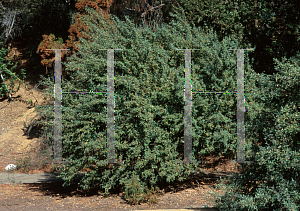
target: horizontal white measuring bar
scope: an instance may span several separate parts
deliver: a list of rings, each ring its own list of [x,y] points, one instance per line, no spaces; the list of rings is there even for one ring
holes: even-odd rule
[[[224,94],[229,93],[227,94],[232,93],[237,93],[237,91],[232,91],[234,92],[191,92],[194,93],[223,93],[221,94],[226,93]]]

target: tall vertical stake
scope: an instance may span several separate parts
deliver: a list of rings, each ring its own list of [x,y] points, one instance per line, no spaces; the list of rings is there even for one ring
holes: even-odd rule
[[[54,158],[55,162],[46,162],[49,163],[70,163],[70,161],[62,161],[62,121],[61,102],[62,98],[61,79],[62,74],[61,55],[61,50],[71,50],[69,49],[45,49],[48,50],[55,50],[55,73],[54,78],[55,76],[54,94],[55,98],[54,115]],[[107,123],[107,142],[108,152],[107,156],[108,162],[104,161],[100,161],[99,163],[124,163],[124,161],[115,161],[114,130],[114,50],[123,50],[121,49],[98,49],[101,50],[107,50],[107,96],[108,94],[107,101],[107,114],[108,118]]]
[[[55,91],[54,89],[55,97],[55,106],[54,111],[55,115],[54,124],[54,140],[56,140],[54,143],[54,160],[62,160],[62,118],[61,103],[62,93],[61,86],[62,74],[61,55],[61,51],[59,50],[55,50],[55,75],[54,73],[55,81]]]
[[[244,50],[254,50],[252,49],[229,49],[232,50],[237,50],[237,115],[236,113],[237,119],[237,158],[236,162],[239,163],[251,163],[254,161],[245,161],[245,135],[244,118],[245,106],[244,85]]]
[[[114,50],[123,50],[121,49],[97,49],[100,50],[107,50],[107,160],[109,161],[100,161],[98,162],[99,164],[104,163],[124,163],[124,161],[116,161],[115,158],[115,147],[114,130],[115,132],[114,123],[114,106],[115,108],[114,94]]]
[[[61,53],[61,50],[71,50],[69,49],[45,49],[48,50],[55,50],[55,54],[54,73],[54,78],[55,82],[54,87],[54,96],[55,100],[54,105],[54,159],[57,163],[62,161],[62,113],[61,109],[62,91],[61,87],[62,77]]]
[[[237,52],[237,115],[237,162],[240,163],[244,163],[245,161],[245,151],[244,147],[245,143],[245,135],[244,120],[245,104],[244,106],[245,101],[244,94],[244,50],[242,49],[238,49]]]
[[[114,129],[114,103],[115,105],[114,98],[114,50],[112,49],[108,49],[107,52],[107,149],[108,147],[107,154],[108,152],[107,157],[109,163],[114,163],[115,161],[115,150]]]
[[[184,96],[185,100],[184,119],[184,163],[188,163],[192,162],[192,120],[191,122],[192,114],[192,104],[191,106],[192,101],[191,80],[191,50],[189,49],[185,49],[185,89]]]
[[[191,75],[191,50],[201,50],[199,49],[174,49],[177,50],[185,50],[185,82],[184,99],[185,103],[184,110],[184,159],[183,163],[199,163],[202,161],[192,161],[192,96]],[[182,163],[182,161],[176,161],[176,163]]]

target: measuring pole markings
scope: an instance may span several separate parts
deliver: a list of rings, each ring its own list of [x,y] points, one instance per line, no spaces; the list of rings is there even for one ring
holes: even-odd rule
[[[124,163],[124,161],[115,161],[114,140],[114,49],[98,49],[101,50],[107,50],[107,67],[108,71],[107,80],[107,92],[81,92],[77,91],[73,92],[62,92],[61,86],[62,76],[61,54],[61,50],[71,50],[69,49],[45,49],[48,50],[55,50],[55,65],[54,67],[55,71],[54,78],[55,82],[54,87],[54,95],[55,99],[54,106],[54,161],[46,163],[71,163],[68,161],[62,161],[62,116],[61,107],[62,93],[85,93],[83,94],[90,93],[88,94],[97,93],[107,93],[107,107],[108,111],[107,118],[108,116],[107,125],[107,148],[108,146],[107,155],[108,161],[101,161],[98,163]],[[120,48],[115,50],[121,50]]]
[[[124,161],[115,161],[114,119],[114,108],[115,104],[114,99],[114,49],[102,49],[98,50],[107,50],[107,124],[107,157],[108,161],[101,161],[98,163],[124,163]],[[192,97],[191,72],[191,50],[201,50],[199,49],[175,49],[178,50],[185,50],[185,82],[184,89],[185,87],[184,97],[185,102],[184,113],[184,163],[200,163],[200,161],[192,161],[192,120],[191,122],[192,114]],[[253,161],[245,161],[245,153],[244,148],[245,140],[244,119],[245,105],[243,106],[243,98],[245,104],[244,90],[244,50],[254,50],[252,49],[237,49],[237,79],[238,83],[237,98],[237,163],[250,163]],[[71,93],[69,92],[62,92],[61,87],[61,50],[70,50],[68,49],[46,49],[49,50],[55,50],[55,100],[55,124],[54,131],[55,159],[61,161],[62,159],[62,149],[61,138],[62,134],[61,113],[61,105],[62,93]],[[196,93],[231,93],[229,92],[207,92],[193,92]],[[104,92],[70,92],[73,93],[106,93]],[[191,104],[187,99],[191,99]],[[177,163],[182,163],[182,161],[177,161]],[[115,49],[116,50],[123,50],[121,49]],[[235,50],[234,48],[229,50]],[[186,94],[188,98],[185,98]]]
[[[184,98],[185,102],[184,113],[184,163],[200,163],[200,161],[192,161],[192,120],[191,122],[192,114],[192,93],[201,93],[208,94],[213,93],[217,94],[222,93],[222,94],[227,93],[231,93],[229,92],[192,92],[191,79],[191,50],[201,50],[199,49],[175,49],[178,50],[185,50],[185,87]],[[233,162],[242,163],[251,163],[254,161],[245,161],[245,152],[244,148],[245,142],[244,114],[245,110],[244,82],[244,50],[254,50],[252,49],[237,49],[237,92],[230,92],[233,93],[237,93],[237,160]],[[178,161],[175,163],[182,163],[182,161]],[[234,48],[229,50],[235,50]],[[191,103],[188,101],[191,100]]]

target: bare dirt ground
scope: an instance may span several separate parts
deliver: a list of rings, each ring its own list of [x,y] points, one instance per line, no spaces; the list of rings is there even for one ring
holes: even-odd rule
[[[127,204],[123,197],[124,192],[122,188],[115,188],[109,196],[105,197],[99,195],[99,190],[82,191],[75,185],[64,189],[61,182],[45,184],[4,184],[0,185],[0,210],[95,210],[135,210],[172,209],[195,208],[193,210],[212,210],[202,208],[206,206],[211,207],[215,206],[213,196],[209,191],[213,190],[210,186],[216,185],[216,178],[208,174],[201,174],[183,183],[175,183],[161,190],[158,195],[156,204],[143,203],[136,205],[131,205]],[[43,146],[40,135],[40,131],[33,129],[28,135],[24,135],[24,123],[27,125],[35,119],[39,118],[34,110],[34,106],[46,103],[41,93],[34,89],[35,84],[30,84],[28,92],[23,86],[13,97],[13,102],[9,104],[8,99],[0,99],[0,172],[5,172],[4,168],[9,164],[16,164],[22,160],[25,167],[14,172],[23,174],[25,169],[27,174],[34,174],[44,172],[50,172],[51,164],[43,165],[43,162],[49,158],[45,155],[41,155],[40,150]],[[206,173],[211,172],[220,171],[225,174],[229,174],[235,172],[239,172],[237,169],[238,164],[229,163],[230,160],[220,159],[215,163],[216,159],[210,156],[206,158],[209,164],[216,163],[210,167],[201,169]],[[22,63],[23,67],[26,61],[26,59]],[[224,193],[221,191],[215,191],[218,193]]]

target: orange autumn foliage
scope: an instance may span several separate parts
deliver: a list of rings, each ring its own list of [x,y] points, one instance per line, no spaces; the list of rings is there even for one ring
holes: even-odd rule
[[[88,26],[83,22],[81,18],[87,14],[84,9],[85,6],[92,8],[100,15],[113,24],[110,18],[110,7],[118,8],[122,11],[126,10],[125,9],[124,5],[129,5],[128,7],[135,9],[135,11],[139,13],[143,11],[143,7],[147,0],[138,0],[139,4],[137,6],[133,6],[129,1],[116,2],[115,0],[79,0],[75,5],[78,12],[75,16],[75,24],[71,25],[68,31],[70,35],[68,36],[68,40],[65,41],[65,43],[60,43],[59,41],[55,41],[55,37],[53,34],[47,35],[43,35],[43,40],[40,44],[38,48],[38,52],[40,53],[42,59],[41,64],[46,67],[46,75],[48,72],[48,68],[52,68],[54,65],[54,57],[55,59],[54,51],[48,51],[45,49],[52,49],[56,48],[65,49],[71,48],[74,52],[66,51],[61,52],[62,57],[61,61],[66,61],[66,57],[71,55],[71,53],[75,54],[79,50],[78,46],[80,45],[79,38],[89,39],[89,37],[83,35],[80,30],[88,30]],[[67,74],[64,70],[65,69],[63,66],[63,75]],[[62,38],[58,38],[59,40]],[[88,18],[91,19],[92,17]]]
[[[69,30],[67,31],[70,33],[69,38],[66,42],[67,49],[68,48],[73,48],[75,52],[74,53],[78,51],[79,39],[79,38],[84,37],[85,39],[89,39],[88,38],[87,36],[83,36],[81,32],[80,33],[80,29],[83,30],[83,29],[88,30],[88,28],[83,22],[80,18],[87,14],[86,13],[84,9],[85,5],[92,8],[99,14],[105,17],[106,20],[110,20],[109,11],[110,5],[112,1],[112,0],[107,1],[101,0],[93,0],[95,1],[89,0],[79,0],[76,4],[75,6],[78,11],[78,12],[75,16],[75,21],[74,25],[71,25]]]
[[[72,48],[76,51],[74,53],[78,51],[78,47],[79,43],[78,41],[80,37],[88,38],[87,36],[83,36],[79,29],[86,29],[87,31],[88,27],[81,20],[82,16],[86,15],[84,8],[86,6],[90,7],[95,9],[95,11],[107,20],[111,22],[111,26],[113,24],[110,20],[110,9],[111,7],[118,8],[123,8],[120,10],[125,10],[125,9],[124,5],[128,5],[129,4],[126,0],[121,3],[117,2],[114,0],[78,0],[78,1],[75,6],[77,8],[78,12],[75,16],[76,21],[75,21],[74,25],[71,25],[69,30],[67,31],[70,33],[69,38],[66,42],[67,49],[68,48]],[[144,4],[145,4],[147,0],[139,0],[139,3],[136,7],[132,6],[130,7],[134,8],[137,13],[141,12]]]
[[[47,50],[48,49],[66,49],[66,46],[63,42],[62,38],[58,38],[58,40],[55,39],[55,35],[53,34],[49,34],[51,35],[43,35],[43,40],[40,44],[37,50],[42,58],[41,64],[46,67],[46,74],[48,74],[48,68],[50,68],[54,66],[55,55],[55,51]],[[70,52],[66,51],[62,51],[61,54],[63,59],[61,60],[65,60],[66,55],[70,55]]]

